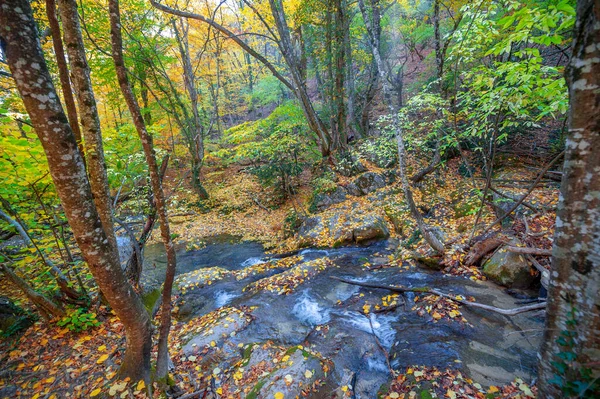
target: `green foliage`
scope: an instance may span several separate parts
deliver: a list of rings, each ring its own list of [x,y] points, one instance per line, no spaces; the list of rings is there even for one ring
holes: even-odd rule
[[[379,118],[376,123],[376,127],[379,132],[379,135],[373,138],[369,138],[361,142],[358,148],[361,156],[370,161],[383,168],[389,168],[394,166],[397,162],[397,146],[395,136],[396,132],[392,124],[392,120],[391,116],[387,115]]]
[[[555,385],[560,388],[565,397],[590,398],[596,397],[595,395],[600,389],[600,380],[594,377],[592,369],[583,365],[578,361],[577,354],[574,349],[578,338],[576,314],[576,310],[573,305],[567,315],[566,327],[555,341],[562,350],[555,354],[555,360],[550,363],[557,372],[548,383]]]
[[[304,166],[313,161],[317,157],[313,142],[310,138],[302,111],[296,103],[291,101],[278,106],[267,118],[254,122],[248,122],[234,127],[226,131],[224,141],[234,146],[212,155],[229,158],[230,162],[250,163],[250,172],[257,176],[262,185],[276,188],[283,197],[288,196],[293,189],[292,179],[300,174]]]
[[[290,209],[286,215],[283,224],[283,233],[285,238],[291,237],[297,232],[299,228],[302,223],[302,218],[295,209]]]
[[[57,326],[65,327],[74,332],[80,332],[100,325],[101,324],[96,318],[96,314],[89,312],[82,308],[78,308],[76,309],[72,309],[68,311],[67,315],[57,322]]]
[[[250,94],[249,102],[256,107],[260,107],[269,105],[273,103],[279,103],[281,100],[285,90],[282,84],[278,79],[271,75],[268,75],[258,80],[253,88],[253,90]]]
[[[464,121],[461,137],[480,139],[495,136],[499,142],[505,141],[512,130],[537,127],[537,122],[548,116],[555,117],[566,112],[568,107],[567,89],[562,67],[549,65],[540,51],[544,46],[566,44],[570,38],[570,30],[574,21],[574,8],[570,5],[573,1],[563,0],[559,2],[553,1],[544,4],[510,1],[505,9],[493,2],[484,12],[471,5],[465,6],[463,10],[467,22],[455,33],[458,44],[450,49],[450,62],[462,62],[468,67],[463,74],[464,88],[457,94]]]

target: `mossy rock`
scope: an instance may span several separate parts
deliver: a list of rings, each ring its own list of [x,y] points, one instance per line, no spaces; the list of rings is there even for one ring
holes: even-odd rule
[[[505,247],[502,247],[494,253],[492,257],[485,262],[483,266],[483,274],[491,280],[503,286],[510,288],[520,288],[525,289],[530,287],[536,278],[531,273],[531,268],[524,255],[507,251]]]

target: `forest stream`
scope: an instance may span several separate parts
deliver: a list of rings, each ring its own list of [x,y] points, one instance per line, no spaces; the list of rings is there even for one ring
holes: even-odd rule
[[[225,370],[244,354],[239,348],[254,348],[256,343],[271,342],[284,347],[302,345],[335,365],[332,371],[323,377],[324,383],[312,397],[330,397],[334,389],[345,384],[351,385],[357,398],[372,398],[382,386],[390,381],[389,367],[398,370],[414,365],[444,368],[457,368],[482,386],[501,385],[519,378],[530,383],[535,375],[536,354],[542,337],[543,318],[535,313],[526,313],[508,317],[477,309],[461,307],[462,317],[434,319],[427,314],[419,316],[415,294],[407,292],[403,306],[402,297],[396,298],[401,305],[387,312],[365,311],[365,304],[375,305],[392,292],[350,285],[330,278],[336,276],[362,282],[413,287],[432,286],[451,294],[477,298],[478,302],[505,308],[519,307],[520,301],[492,283],[451,276],[416,266],[382,267],[397,245],[395,240],[380,241],[367,246],[353,246],[334,249],[305,249],[294,254],[296,260],[292,266],[266,268],[242,278],[226,274],[207,282],[206,275],[198,277],[198,271],[216,266],[235,272],[271,262],[277,262],[276,256],[265,254],[261,245],[255,242],[239,242],[233,236],[218,236],[208,240],[204,249],[187,251],[183,245],[178,250],[178,291],[179,322],[193,323],[195,319],[225,306],[250,309],[249,322],[234,323],[236,327],[214,328],[214,334],[191,335],[182,352],[194,359],[198,348],[213,346],[216,336],[218,348],[232,347],[228,355],[221,355],[217,366]],[[285,296],[266,289],[255,291],[242,289],[250,284],[311,262],[326,261],[329,267],[310,277],[310,284],[299,284]],[[145,249],[145,265],[142,281],[146,288],[160,286],[166,263],[162,244],[152,244]],[[276,380],[276,373],[267,378]]]

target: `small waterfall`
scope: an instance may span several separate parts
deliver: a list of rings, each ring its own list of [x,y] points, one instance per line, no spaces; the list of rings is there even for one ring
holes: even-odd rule
[[[302,322],[307,325],[312,326],[320,325],[326,323],[330,320],[330,311],[321,307],[317,301],[308,294],[308,290],[305,290],[296,302],[291,312]]]

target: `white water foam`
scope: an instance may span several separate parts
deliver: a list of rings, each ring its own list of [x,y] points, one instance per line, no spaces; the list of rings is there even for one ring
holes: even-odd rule
[[[396,333],[395,329],[391,325],[395,320],[395,318],[391,316],[370,314],[369,317],[371,321],[365,316],[363,314],[353,311],[346,311],[341,314],[344,320],[354,326],[358,329],[371,334],[375,333],[381,344],[389,350],[394,342]]]
[[[296,302],[291,312],[302,322],[307,325],[314,326],[327,323],[330,319],[330,311],[322,308],[316,300],[309,295],[308,290],[305,290]]]
[[[217,307],[221,307],[226,305],[230,303],[231,301],[232,300],[241,295],[232,292],[224,291],[220,290],[222,291],[217,291],[215,294],[215,304]]]
[[[240,266],[244,268],[259,264],[266,263],[262,258],[258,257],[252,257],[247,259],[240,264]]]

